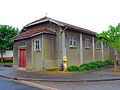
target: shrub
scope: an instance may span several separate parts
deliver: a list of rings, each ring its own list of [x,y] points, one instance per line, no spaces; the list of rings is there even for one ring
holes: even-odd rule
[[[113,60],[106,60],[104,61],[110,65],[113,65],[114,64]]]
[[[84,66],[78,68],[78,71],[82,71],[89,70],[89,68],[88,67],[84,65]]]
[[[66,69],[69,71],[78,71],[79,69],[79,67],[77,66],[71,66]]]
[[[90,68],[87,70],[93,69],[98,67],[96,65],[92,63],[88,63],[87,66],[88,67]]]
[[[54,70],[58,70],[58,68],[48,68],[50,69],[45,69],[50,71]]]
[[[80,65],[79,67],[77,66],[71,66],[66,69],[69,71],[80,71],[91,70],[97,68],[104,67],[109,65],[113,65],[114,64],[113,60],[106,60],[104,61],[97,61],[84,64]]]

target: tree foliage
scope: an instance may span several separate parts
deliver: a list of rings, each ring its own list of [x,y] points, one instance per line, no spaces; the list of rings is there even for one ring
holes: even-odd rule
[[[103,31],[102,33],[95,35],[99,38],[102,38],[97,42],[99,43],[103,42],[107,42],[107,45],[114,48],[115,51],[120,51],[120,24],[116,25],[118,26],[111,26],[113,25],[109,26],[109,30],[107,31]],[[115,71],[119,71],[118,67],[116,62],[118,55],[116,52],[114,55],[114,69]]]
[[[99,38],[102,38],[97,42],[99,43],[103,42],[107,42],[107,45],[111,47],[114,47],[116,51],[120,51],[120,24],[118,24],[118,25],[114,27],[115,26],[110,25],[109,28],[109,30],[107,31],[103,31],[102,33],[95,35]]]
[[[14,36],[17,35],[19,31],[18,28],[15,28],[11,26],[7,25],[0,25],[0,50],[11,49],[12,49],[13,45],[13,41],[10,39]]]

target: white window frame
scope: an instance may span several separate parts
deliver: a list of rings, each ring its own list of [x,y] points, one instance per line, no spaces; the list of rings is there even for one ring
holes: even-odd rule
[[[19,47],[26,47],[26,42],[24,41],[20,41],[19,43]],[[24,44],[23,45],[23,43],[24,43]]]
[[[91,48],[91,39],[85,39],[85,48]]]
[[[40,45],[41,47],[40,43],[41,44],[39,39],[35,39],[34,42],[34,50],[36,51],[40,51],[41,48]]]
[[[70,47],[77,47],[77,40],[75,36],[70,36],[69,39],[69,43]]]

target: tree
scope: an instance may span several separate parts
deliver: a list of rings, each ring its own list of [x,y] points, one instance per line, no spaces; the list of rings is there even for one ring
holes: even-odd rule
[[[3,52],[7,49],[12,49],[13,47],[13,41],[10,39],[14,36],[17,35],[19,31],[18,28],[13,28],[12,26],[6,25],[0,25],[0,49],[1,57],[1,61],[3,61]]]
[[[118,25],[114,27],[115,26],[110,25],[109,28],[109,30],[107,31],[103,31],[102,33],[95,35],[99,38],[101,39],[97,42],[99,43],[104,42],[106,42],[109,47],[113,47],[114,51],[120,51],[120,24],[118,24]],[[115,71],[118,71],[118,67],[116,63],[117,52],[114,56],[114,67]]]

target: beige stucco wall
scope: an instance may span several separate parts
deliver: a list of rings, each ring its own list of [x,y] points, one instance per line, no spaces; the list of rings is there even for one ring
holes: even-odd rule
[[[99,39],[95,37],[95,48],[94,46],[95,54],[95,61],[101,61],[102,59],[102,47],[100,43],[100,48],[98,49],[96,49],[96,44],[98,40]]]
[[[105,50],[104,51],[104,60],[110,59],[110,53],[109,48]]]
[[[31,45],[31,39],[24,39],[26,40],[15,41],[13,47],[13,57],[14,55],[13,59],[14,65],[13,63],[14,67],[19,67],[19,50],[22,49],[26,49],[26,68],[31,69],[32,68],[32,64],[31,51],[31,47],[32,43]],[[19,44],[20,41],[22,41],[26,42],[26,46],[24,47],[20,47]]]
[[[57,54],[58,53],[55,53],[57,48],[56,47],[58,46],[55,46],[55,35],[43,34],[43,37],[44,41],[43,39],[44,43],[43,46],[44,44],[43,49],[44,54],[43,52],[44,58],[44,67],[47,68],[51,68],[58,67],[59,60],[55,58]]]
[[[84,63],[92,62],[93,60],[92,54],[93,55],[92,49],[93,51],[92,42],[92,37],[93,36],[89,35],[83,33],[82,37],[83,35],[83,63]],[[85,48],[85,39],[90,39],[91,41],[91,43],[90,48]]]
[[[60,51],[60,35],[61,33],[60,30],[62,30],[62,28],[60,26],[56,25],[57,24],[49,23],[49,22],[45,22],[46,23],[38,24],[38,25],[34,25],[34,26],[27,28],[27,30],[38,29],[38,28],[48,28],[56,32],[54,36],[54,45],[55,47],[54,47],[54,50],[55,50],[55,55],[54,58],[56,60],[56,64],[60,63],[60,53],[61,51]],[[48,36],[49,37],[49,35]],[[44,37],[45,38],[45,37]],[[46,37],[47,38],[47,37]],[[50,39],[50,38],[49,38]],[[47,39],[46,40],[47,40]]]
[[[68,66],[75,65],[80,65],[81,63],[80,57],[82,56],[80,56],[81,54],[79,53],[83,53],[83,61],[82,59],[83,63],[93,62],[91,61],[101,61],[102,59],[102,47],[100,44],[100,49],[96,49],[96,45],[98,38],[94,36],[90,35],[83,33],[82,34],[82,44],[83,48],[82,46],[83,51],[81,52],[79,51],[81,50],[80,45],[80,34],[81,32],[72,31],[70,30],[66,30],[66,35],[65,33],[66,38],[65,36],[66,41],[65,46],[66,44],[66,52],[68,59]],[[69,42],[69,37],[71,36],[75,36],[77,40],[77,47],[70,47]],[[104,49],[103,56],[104,60],[110,59],[110,53],[109,55],[110,51],[109,48],[107,49],[106,50],[104,46],[103,49],[104,47],[103,51]],[[90,48],[85,48],[85,39],[89,39],[91,40],[91,44]],[[94,38],[94,48],[93,46],[93,42],[92,44],[93,36]],[[94,60],[93,59],[93,52],[94,54]],[[94,49],[94,53],[93,51]]]
[[[65,40],[66,50],[66,54],[68,58],[68,62],[67,60],[68,66],[75,65],[80,65],[80,36],[78,32],[76,32],[68,30],[68,31],[65,32],[65,37],[66,35]],[[75,47],[70,47],[70,43],[69,40],[70,36],[74,36],[77,40],[77,46]]]
[[[32,43],[32,51],[30,52],[32,55],[32,70],[37,71],[42,69],[43,68],[42,55],[42,50],[43,52],[42,47],[42,35],[38,35],[40,36],[33,37],[32,40],[31,45]],[[40,51],[38,51],[34,50],[34,40],[37,40],[35,39],[40,40]]]
[[[31,27],[28,27],[27,30],[30,30],[43,28],[48,28],[54,31],[56,31],[57,36],[59,33],[59,29],[61,28],[57,25],[52,23],[46,22],[44,23],[38,24]]]

